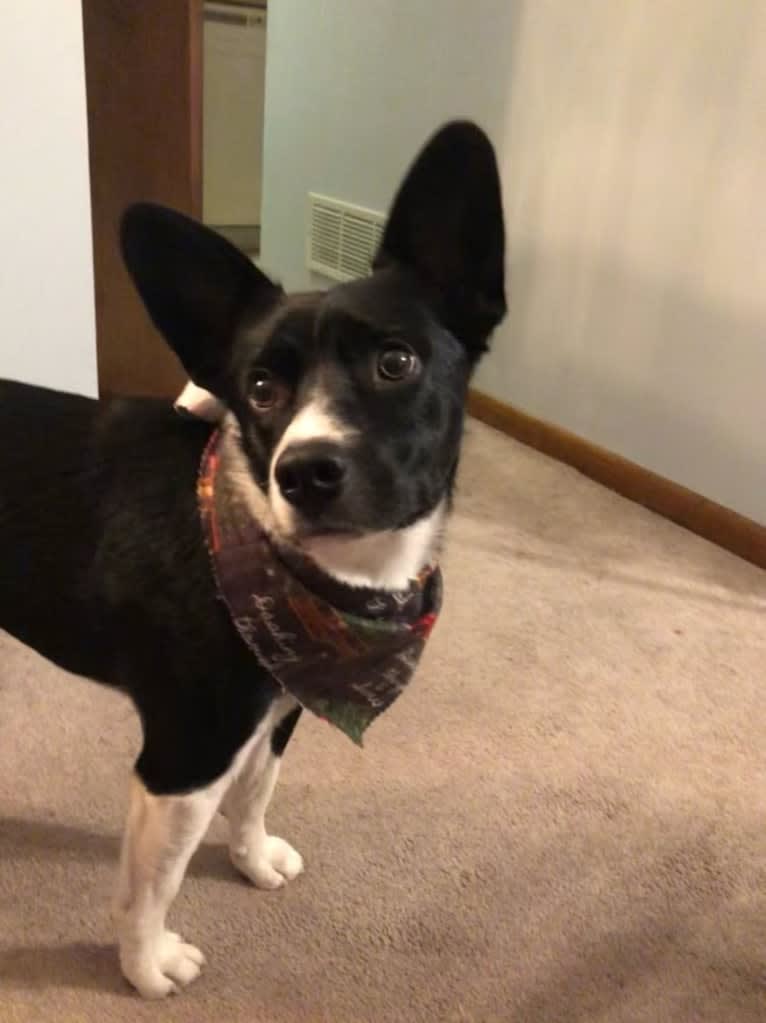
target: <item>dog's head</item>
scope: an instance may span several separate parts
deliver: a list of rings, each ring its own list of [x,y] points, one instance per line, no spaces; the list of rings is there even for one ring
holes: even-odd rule
[[[126,264],[152,318],[196,384],[218,397],[236,418],[252,476],[268,502],[273,529],[304,545],[405,530],[434,516],[449,498],[458,458],[468,380],[504,312],[504,230],[499,179],[492,145],[476,125],[455,121],[437,133],[420,154],[399,188],[371,276],[321,292],[288,296],[227,241],[198,223],[165,208],[143,204],[129,208],[122,223],[122,246]]]

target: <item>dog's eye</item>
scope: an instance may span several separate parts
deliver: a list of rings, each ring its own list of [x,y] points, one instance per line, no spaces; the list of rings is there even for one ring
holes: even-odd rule
[[[250,389],[250,401],[257,411],[267,411],[284,402],[286,395],[286,388],[266,369],[257,369],[251,374]]]
[[[418,359],[410,349],[399,346],[391,346],[382,351],[379,356],[377,366],[378,374],[383,380],[392,381],[400,381],[412,375],[418,369]]]

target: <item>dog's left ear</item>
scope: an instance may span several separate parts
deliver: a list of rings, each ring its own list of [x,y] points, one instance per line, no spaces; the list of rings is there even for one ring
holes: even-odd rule
[[[200,387],[220,397],[225,389],[225,378],[238,325],[246,315],[255,319],[265,314],[282,295],[282,290],[257,269],[249,258],[214,231],[175,211],[155,204],[139,203],[128,208],[122,219],[120,236],[123,259],[152,320],[180,359],[190,378]]]
[[[437,318],[465,345],[472,363],[486,350],[489,335],[506,314],[504,279],[505,237],[500,181],[493,147],[485,133],[472,122],[456,121],[446,125],[432,137],[416,159],[397,192],[374,268],[396,264],[414,271],[431,296]]]

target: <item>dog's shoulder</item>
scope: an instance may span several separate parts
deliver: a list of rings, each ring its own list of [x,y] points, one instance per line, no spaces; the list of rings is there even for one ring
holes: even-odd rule
[[[93,520],[103,524],[105,515],[117,505],[126,513],[155,515],[158,509],[151,506],[151,501],[194,504],[194,484],[201,455],[212,428],[208,423],[180,419],[168,401],[153,398],[131,397],[99,400],[8,380],[0,380],[0,508],[10,517],[14,510],[44,517],[53,511],[49,497],[55,493],[59,513],[70,501],[81,513],[70,525],[74,534]]]
[[[198,605],[208,608],[214,600],[214,589],[201,531],[196,498],[196,480],[200,460],[211,426],[181,419],[166,400],[127,398],[100,401],[9,381],[0,381],[0,536],[0,626],[72,671],[108,680],[112,647],[122,639],[126,608],[141,608],[142,617],[153,621],[155,630],[178,628],[175,606],[185,607],[191,619]]]

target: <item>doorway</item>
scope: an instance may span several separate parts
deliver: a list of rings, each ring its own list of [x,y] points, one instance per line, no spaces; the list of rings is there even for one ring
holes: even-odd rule
[[[82,0],[88,117],[99,390],[102,395],[135,394],[174,397],[186,380],[181,366],[154,329],[121,261],[118,239],[120,217],[127,206],[134,201],[153,201],[171,206],[213,226],[254,257],[259,252],[267,0],[154,0],[150,3],[126,3],[122,0]]]

